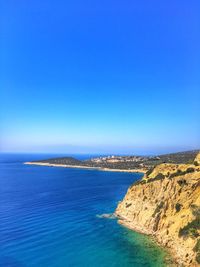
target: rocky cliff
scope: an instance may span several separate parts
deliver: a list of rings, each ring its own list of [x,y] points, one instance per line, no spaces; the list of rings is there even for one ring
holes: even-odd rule
[[[130,187],[123,201],[119,203],[116,212],[120,223],[136,231],[151,235],[156,239],[158,243],[170,250],[179,266],[200,266],[200,177],[199,154],[195,160],[195,164],[162,164],[147,172],[147,173],[141,181],[137,182]]]

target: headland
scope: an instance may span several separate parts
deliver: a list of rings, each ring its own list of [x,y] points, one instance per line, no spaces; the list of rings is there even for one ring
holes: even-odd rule
[[[177,266],[182,266],[193,267],[200,266],[200,152],[192,163],[183,163],[179,164],[169,163],[163,163],[158,165],[147,171],[143,178],[130,186],[123,200],[118,205],[115,213],[119,219],[119,223],[135,231],[152,236],[160,245],[168,249],[175,260]]]

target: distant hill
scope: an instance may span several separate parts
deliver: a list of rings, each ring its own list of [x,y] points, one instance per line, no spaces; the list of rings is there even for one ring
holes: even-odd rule
[[[194,150],[190,151],[187,151],[175,153],[173,153],[161,155],[158,156],[159,160],[156,161],[157,164],[164,163],[169,163],[182,164],[193,163],[193,162],[199,151],[200,150]],[[153,166],[155,162],[154,160],[152,161],[150,157],[148,160],[149,163],[152,163]]]
[[[92,158],[88,160],[83,160],[83,161],[70,157],[51,158],[38,161],[34,161],[34,163],[42,163],[73,166],[100,168],[112,169],[127,170],[141,169],[144,172],[157,165],[163,163],[186,164],[192,163],[197,155],[199,150],[195,150],[191,151],[181,152],[162,155],[154,156],[136,156],[132,155],[128,156],[111,156]]]
[[[83,162],[79,160],[72,157],[61,157],[57,158],[53,158],[36,161],[32,161],[35,162],[39,162],[53,164],[59,164],[74,165],[82,165],[83,163]]]

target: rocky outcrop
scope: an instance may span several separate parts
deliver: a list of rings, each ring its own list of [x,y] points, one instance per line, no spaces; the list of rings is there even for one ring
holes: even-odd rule
[[[119,222],[124,225],[136,231],[154,236],[158,243],[170,250],[179,266],[200,266],[200,167],[193,164],[188,165],[184,164],[179,165],[175,164],[162,164],[157,166],[146,174],[142,180],[132,185],[129,189],[123,201],[119,203],[116,211],[116,215],[119,216]]]

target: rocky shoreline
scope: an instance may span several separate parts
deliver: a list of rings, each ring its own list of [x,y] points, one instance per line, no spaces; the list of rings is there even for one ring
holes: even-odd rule
[[[165,164],[159,165],[145,174],[142,180],[132,185],[129,189],[123,200],[119,203],[115,213],[119,217],[118,222],[128,228],[141,233],[152,236],[157,242],[160,245],[167,249],[171,254],[178,266],[190,266],[195,267],[200,265],[199,256],[200,258],[200,172],[199,159],[200,155],[198,155],[194,164]]]
[[[177,258],[177,255],[175,254],[173,249],[171,249],[160,242],[159,241],[154,233],[148,229],[146,229],[143,227],[138,227],[138,225],[133,223],[125,218],[119,217],[120,216],[116,214],[116,218],[118,219],[118,223],[124,227],[125,227],[131,230],[150,237],[152,239],[161,247],[166,250],[167,254],[167,256],[166,263],[168,267],[178,267],[183,266],[185,265],[180,265],[180,263]]]
[[[165,260],[166,266],[171,267],[180,267],[181,265],[177,263],[177,260],[176,255],[175,255],[173,250],[171,250],[161,243],[159,241],[156,237],[153,232],[148,229],[146,229],[143,227],[138,227],[138,225],[133,223],[125,218],[121,217],[117,214],[115,215],[118,221],[118,223],[124,227],[141,234],[149,236],[153,241],[157,243],[157,245],[161,247],[166,250],[166,258]]]

